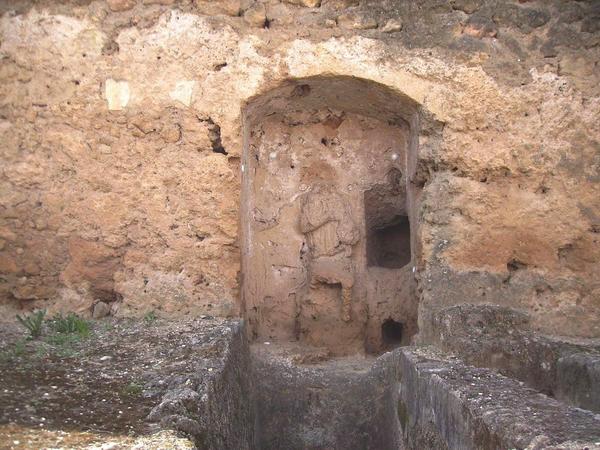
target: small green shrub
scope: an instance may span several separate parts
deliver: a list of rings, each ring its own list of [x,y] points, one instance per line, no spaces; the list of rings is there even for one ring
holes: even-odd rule
[[[143,388],[139,383],[135,382],[131,382],[125,386],[122,390],[122,394],[128,396],[139,396],[143,393]]]
[[[58,333],[71,334],[76,333],[82,336],[87,336],[90,332],[90,327],[89,322],[73,313],[69,313],[66,317],[59,313],[47,322],[49,326],[54,332]]]
[[[108,322],[104,322],[99,325],[101,325],[101,329],[105,332],[109,332],[114,330],[115,328],[115,327],[114,323]]]
[[[155,312],[156,311],[151,311],[147,313],[146,313],[143,320],[148,325],[152,325],[158,318],[158,317]]]
[[[62,346],[54,347],[53,352],[57,357],[62,358],[71,358],[79,356],[81,353],[77,349],[70,345],[66,345]]]
[[[30,339],[36,339],[41,335],[43,328],[43,324],[46,311],[44,308],[43,310],[39,310],[25,316],[15,315],[20,324],[28,330],[30,335]]]
[[[88,338],[88,335],[82,334],[78,332],[53,332],[44,337],[43,344],[39,346],[39,358],[51,356],[56,356],[62,358],[70,358],[80,355],[82,351],[79,345],[81,341]]]
[[[26,346],[24,340],[18,340],[11,346],[6,348],[0,352],[0,361],[5,362],[11,361],[16,358],[24,356],[26,352]]]
[[[26,345],[24,340],[20,340],[16,342],[15,342],[11,350],[11,352],[14,357],[19,357],[24,355],[26,350]]]
[[[81,339],[81,335],[74,333],[65,333],[60,332],[53,334],[51,334],[44,339],[46,343],[55,347],[65,346],[69,346],[80,341]]]
[[[33,356],[36,359],[41,359],[47,357],[49,354],[49,347],[46,345],[38,345],[35,349]]]

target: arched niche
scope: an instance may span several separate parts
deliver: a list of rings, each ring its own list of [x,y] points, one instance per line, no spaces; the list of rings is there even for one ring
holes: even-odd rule
[[[415,237],[418,226],[415,210],[416,187],[410,182],[416,159],[420,118],[419,105],[407,96],[375,82],[354,77],[336,76],[317,76],[291,80],[250,100],[243,109],[244,144],[241,221],[242,239],[242,310],[253,339],[264,341],[291,341],[326,350],[333,355],[384,351],[391,345],[407,344],[417,331],[418,300],[415,292],[414,263],[420,249]]]

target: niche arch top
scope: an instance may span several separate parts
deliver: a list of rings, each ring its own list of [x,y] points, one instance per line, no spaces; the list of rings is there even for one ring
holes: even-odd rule
[[[417,116],[419,104],[406,95],[380,83],[370,80],[350,76],[320,75],[303,78],[299,78],[285,81],[277,87],[249,99],[243,110],[243,119],[251,124],[256,120],[264,116],[284,111],[290,105],[290,99],[294,99],[294,104],[299,108],[310,110],[311,109],[332,108],[363,116],[394,123],[402,120],[412,125]]]
[[[288,81],[250,100],[243,110],[244,137],[241,223],[242,249],[242,309],[253,338],[260,340],[295,342],[311,348],[325,349],[332,355],[382,351],[389,346],[381,324],[395,322],[402,330],[402,343],[408,343],[417,330],[417,305],[412,268],[416,246],[412,245],[416,218],[412,206],[412,187],[408,184],[410,163],[416,153],[419,106],[412,99],[381,84],[356,77],[323,75]],[[398,264],[381,263],[373,255],[383,252],[398,256]],[[394,230],[393,239],[379,239],[378,230]]]

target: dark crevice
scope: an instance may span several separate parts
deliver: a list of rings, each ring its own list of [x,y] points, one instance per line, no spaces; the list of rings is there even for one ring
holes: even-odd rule
[[[566,260],[569,254],[573,251],[574,247],[573,244],[566,244],[566,245],[559,247],[557,253],[558,258],[560,263],[565,263]]]
[[[511,279],[515,272],[519,271],[517,270],[522,270],[527,268],[527,264],[524,263],[514,258],[509,261],[508,261],[507,265],[508,275],[503,281],[504,284],[508,284],[511,280]]]
[[[118,43],[114,40],[113,39],[109,39],[104,45],[101,51],[102,55],[112,55],[119,52],[119,47]]]
[[[302,85],[298,85],[293,89],[291,97],[304,97],[310,94],[311,90],[310,86],[306,84],[300,84]]]
[[[204,119],[199,117],[199,120],[207,123],[209,130],[209,138],[211,142],[212,150],[215,153],[223,154],[224,155],[228,155],[228,153],[225,149],[222,144],[221,137],[221,130],[220,126],[213,121],[211,117]]]
[[[507,268],[510,274],[520,269],[523,269],[527,267],[527,264],[523,263],[520,261],[516,259],[511,259],[507,264]]]

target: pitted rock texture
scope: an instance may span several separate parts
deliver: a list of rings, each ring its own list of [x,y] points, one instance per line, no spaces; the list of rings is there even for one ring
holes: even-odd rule
[[[91,335],[87,338],[74,339],[71,344],[54,344],[38,340],[28,341],[20,352],[13,350],[24,343],[24,331],[13,324],[5,324],[0,333],[0,377],[3,381],[0,396],[0,448],[20,450],[62,448],[87,450],[112,448],[127,449],[253,449],[253,415],[251,401],[249,350],[241,321],[204,316],[199,318],[168,320],[147,317],[143,320],[110,318],[99,322],[93,322]]]
[[[258,340],[297,340],[316,347],[324,346],[337,355],[382,351],[381,326],[385,319],[396,320],[403,329],[405,342],[409,342],[416,330],[417,300],[411,268],[410,228],[396,226],[403,220],[408,226],[407,164],[410,136],[408,121],[398,115],[405,111],[397,106],[385,121],[386,107],[393,105],[393,96],[383,102],[379,99],[387,93],[352,78],[324,77],[304,80],[303,84],[286,86],[279,92],[256,99],[249,105],[245,122],[250,130],[242,162],[247,173],[242,193],[244,234],[242,251],[245,311],[253,337]],[[343,97],[338,103],[333,95]]]
[[[507,308],[490,305],[472,305],[466,304],[455,306],[441,310],[434,315],[431,327],[435,336],[433,342],[437,347],[457,355],[469,364],[496,370],[504,375],[524,382],[535,389],[569,404],[596,412],[600,412],[600,386],[597,382],[600,375],[600,339],[570,339],[558,336],[545,336],[531,331],[527,314]]]
[[[396,411],[397,398],[396,359],[390,352],[378,359],[349,357],[299,362],[312,352],[307,347],[282,346],[255,344],[251,347],[255,406],[256,448],[264,450],[289,449],[402,449],[401,432]]]
[[[416,449],[424,448],[489,450],[513,448],[574,450],[583,448],[596,449],[600,446],[600,418],[591,412],[568,406],[489,370],[476,368],[463,363],[460,359],[449,357],[430,347],[423,346],[419,348],[408,348],[396,350],[400,384],[398,404],[398,413],[406,449]]]
[[[434,311],[460,302],[496,303],[529,311],[534,329],[574,336],[600,336],[600,242],[599,148],[600,144],[599,15],[597,2],[478,0],[408,2],[343,0],[264,2],[265,22],[258,27],[262,7],[250,0],[204,1],[151,0],[70,2],[23,1],[0,4],[0,133],[2,166],[0,180],[0,292],[3,317],[11,317],[15,310],[39,307],[90,312],[97,301],[109,302],[113,315],[140,315],[154,308],[167,315],[207,312],[222,315],[240,314],[240,158],[243,152],[242,109],[251,99],[280,86],[285,80],[324,75],[356,77],[378,83],[413,100],[429,125],[421,129],[414,161],[414,185],[423,189],[418,198],[415,271],[420,312],[420,339],[431,339],[427,326]]]
[[[5,324],[0,331],[0,376],[2,383],[0,394],[0,447],[21,450],[59,448],[79,449],[120,448],[135,449],[250,448],[252,441],[252,398],[249,385],[249,353],[241,321],[203,316],[199,318],[179,318],[171,321],[149,317],[143,320],[110,318],[92,322],[90,335],[86,338],[62,334],[58,336],[45,328],[42,339],[25,341],[25,330],[13,324]]]

